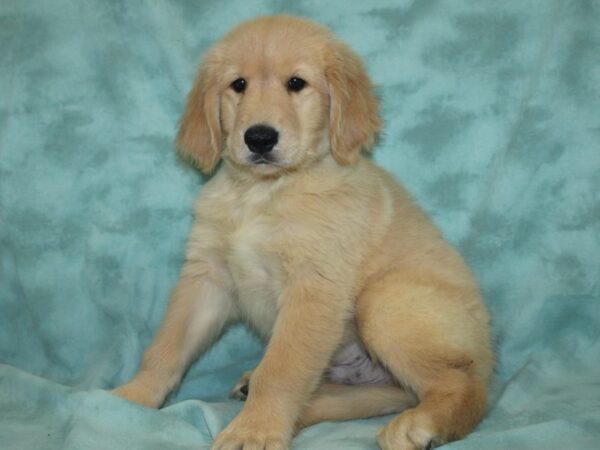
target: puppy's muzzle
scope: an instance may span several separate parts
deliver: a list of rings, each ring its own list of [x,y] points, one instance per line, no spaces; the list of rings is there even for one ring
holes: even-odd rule
[[[271,151],[278,142],[279,133],[272,127],[264,125],[254,125],[247,129],[244,135],[244,140],[250,151],[258,155],[264,155]]]

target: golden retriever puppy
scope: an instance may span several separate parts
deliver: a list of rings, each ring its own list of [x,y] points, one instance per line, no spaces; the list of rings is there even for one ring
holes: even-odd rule
[[[206,54],[188,100],[177,139],[178,149],[210,173],[222,157],[224,164],[202,190],[195,208],[196,217],[187,247],[187,258],[162,324],[134,379],[113,392],[124,398],[156,409],[178,383],[190,363],[233,322],[244,320],[267,342],[266,354],[253,372],[245,375],[234,393],[248,396],[242,411],[216,438],[213,449],[288,449],[293,434],[303,427],[325,420],[344,420],[401,412],[381,430],[378,439],[381,449],[424,449],[466,436],[478,423],[486,410],[486,384],[493,368],[487,313],[477,285],[465,263],[393,178],[360,154],[369,149],[381,125],[377,100],[362,62],[356,54],[319,25],[290,16],[262,17],[238,26]]]

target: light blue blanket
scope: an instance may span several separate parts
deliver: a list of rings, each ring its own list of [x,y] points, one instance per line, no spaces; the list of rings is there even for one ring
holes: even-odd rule
[[[262,345],[241,326],[232,330],[189,371],[180,389],[159,412],[132,405],[103,392],[128,379],[136,370],[142,352],[156,330],[181,266],[193,200],[205,179],[179,161],[172,149],[177,124],[201,54],[226,31],[247,17],[283,12],[306,16],[329,26],[363,56],[382,100],[386,126],[375,159],[401,179],[472,266],[481,283],[493,317],[498,361],[487,418],[468,439],[448,445],[456,449],[600,449],[600,2],[580,0],[450,1],[409,0],[372,2],[358,0],[312,1],[237,0],[231,1],[44,1],[2,0],[0,10],[0,449],[208,449],[213,438],[242,407],[226,398],[227,391],[241,373],[259,361]],[[376,449],[375,433],[390,417],[369,420],[321,424],[303,431],[294,443],[296,449]]]

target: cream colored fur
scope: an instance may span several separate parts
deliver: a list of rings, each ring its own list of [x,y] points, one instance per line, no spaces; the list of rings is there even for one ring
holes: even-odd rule
[[[225,161],[199,195],[184,266],[162,326],[145,354],[138,375],[115,391],[118,396],[152,407],[158,407],[180,380],[187,366],[213,342],[227,325],[242,319],[269,343],[264,358],[251,374],[249,396],[240,415],[217,437],[213,449],[287,449],[296,430],[323,420],[343,420],[405,411],[390,421],[378,436],[382,449],[419,449],[464,437],[479,421],[485,412],[486,384],[493,368],[487,316],[476,282],[456,251],[448,244],[394,178],[360,154],[361,149],[369,149],[380,126],[377,100],[361,60],[346,46],[335,39],[324,27],[296,18],[282,16],[262,18],[240,25],[206,55],[189,98],[177,140],[180,150],[210,172],[222,157]],[[392,373],[396,386],[347,386],[323,385],[322,377],[337,349],[356,341]],[[255,165],[242,136],[254,124],[268,124],[280,132],[272,164]],[[301,77],[308,85],[295,93],[286,88],[290,77]],[[237,77],[246,79],[247,89],[240,94],[230,87]]]

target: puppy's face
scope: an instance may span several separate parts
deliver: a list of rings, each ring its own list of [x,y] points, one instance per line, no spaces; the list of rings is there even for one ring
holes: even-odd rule
[[[223,39],[206,56],[195,84],[189,96],[178,137],[178,147],[194,159],[206,171],[211,171],[222,155],[234,168],[261,176],[274,176],[309,166],[331,152],[340,165],[356,161],[360,147],[368,147],[380,124],[377,101],[360,59],[343,44],[335,40],[327,30],[311,22],[291,17],[280,16],[263,18],[242,24]]]
[[[221,73],[219,91],[221,124],[224,143],[223,157],[235,166],[261,174],[271,174],[308,165],[325,155],[329,148],[328,134],[330,101],[321,52],[320,43],[303,33],[292,35],[284,29],[243,30],[231,36],[222,43],[222,53],[226,56],[220,66]]]

